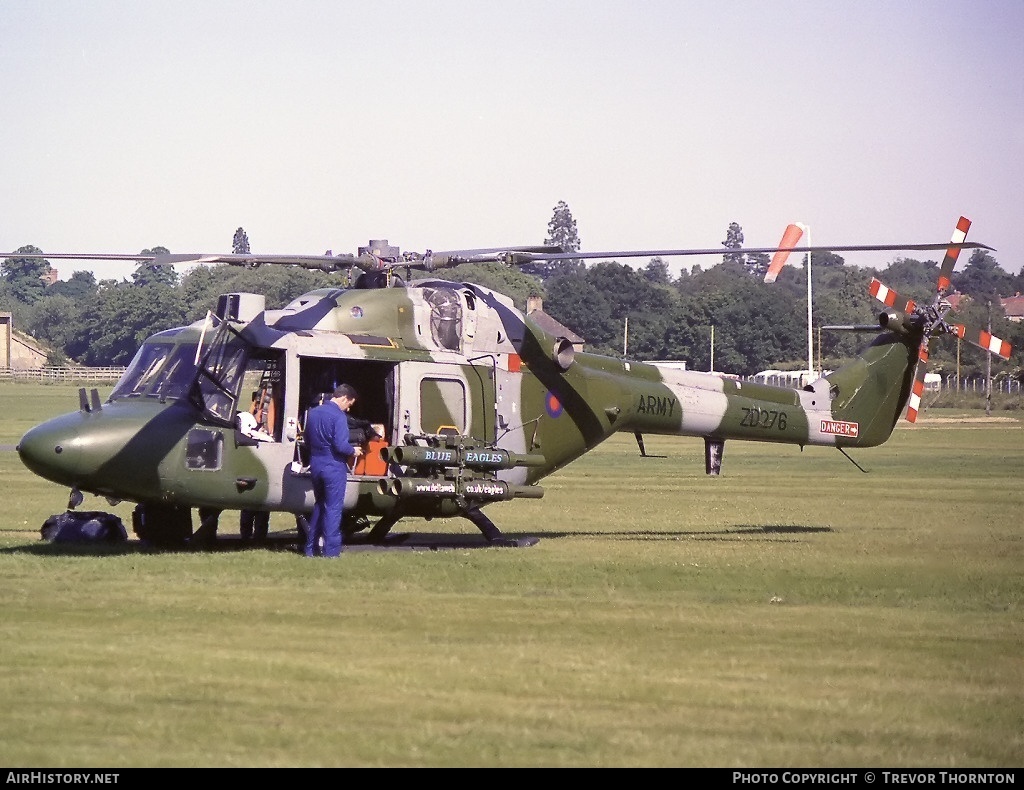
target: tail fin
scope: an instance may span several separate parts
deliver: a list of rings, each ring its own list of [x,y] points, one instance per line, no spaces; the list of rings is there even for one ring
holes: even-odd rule
[[[879,335],[865,351],[853,362],[826,377],[832,399],[832,412],[834,420],[858,426],[856,438],[842,438],[841,444],[866,447],[880,445],[889,438],[907,403],[914,381],[923,334],[913,321],[904,316],[891,313],[883,328],[888,330]]]
[[[887,308],[879,316],[880,327],[891,331],[877,338],[872,346],[856,363],[832,376],[837,394],[833,400],[833,412],[837,419],[857,420],[867,428],[858,444],[868,446],[886,441],[908,400],[907,421],[916,422],[925,388],[925,377],[929,356],[929,341],[933,336],[954,335],[1007,360],[1013,350],[1009,344],[987,331],[947,322],[945,318],[952,308],[943,297],[951,286],[951,276],[971,222],[965,217],[959,217],[940,269],[934,300],[929,304],[919,304],[905,299],[873,277],[868,291]]]

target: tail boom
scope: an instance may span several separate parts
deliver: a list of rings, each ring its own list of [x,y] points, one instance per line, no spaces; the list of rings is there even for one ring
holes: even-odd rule
[[[868,447],[887,441],[910,395],[918,353],[919,337],[887,330],[853,363],[800,389],[726,379],[706,373],[658,369],[657,376],[649,375],[654,366],[633,363],[621,383],[622,394],[615,430],[646,434],[700,437],[717,440],[731,439],[800,445]]]

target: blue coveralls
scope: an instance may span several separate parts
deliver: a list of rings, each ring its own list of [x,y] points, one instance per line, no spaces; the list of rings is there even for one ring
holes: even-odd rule
[[[309,527],[304,555],[311,557],[318,555],[318,539],[323,536],[323,557],[337,557],[341,553],[342,543],[341,523],[348,472],[347,459],[355,453],[349,439],[347,416],[333,400],[309,411],[305,428],[305,435],[310,447],[310,467],[315,503]]]

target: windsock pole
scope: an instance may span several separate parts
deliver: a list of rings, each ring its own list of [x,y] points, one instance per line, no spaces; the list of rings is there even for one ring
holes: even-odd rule
[[[775,252],[764,278],[765,283],[774,282],[789,257],[791,250],[786,248],[794,248],[806,231],[807,233],[807,247],[811,246],[810,233],[810,228],[802,223],[791,223],[786,229],[779,245],[780,249]],[[807,284],[808,360],[808,376],[814,372],[813,340],[812,282],[811,275],[811,254],[809,250],[806,254]]]
[[[808,332],[808,375],[809,381],[814,372],[813,358],[813,346],[812,291],[811,262],[811,253],[808,249],[806,256],[807,284],[807,310]],[[811,241],[810,228],[802,223],[798,223],[799,227],[807,232],[807,245],[811,247]]]

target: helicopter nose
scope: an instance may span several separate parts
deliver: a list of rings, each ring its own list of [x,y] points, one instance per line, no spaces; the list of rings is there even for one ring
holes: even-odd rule
[[[81,432],[66,415],[44,423],[29,430],[18,443],[17,450],[22,461],[31,471],[53,482],[75,486],[80,470],[82,443]]]

